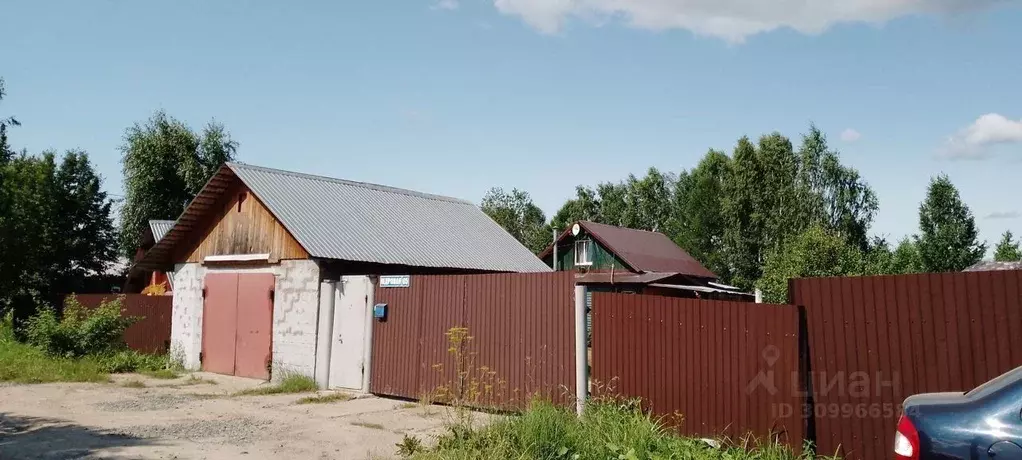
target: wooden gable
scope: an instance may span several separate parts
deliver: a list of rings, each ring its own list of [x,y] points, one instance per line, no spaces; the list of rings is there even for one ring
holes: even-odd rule
[[[213,212],[204,231],[197,239],[197,243],[187,246],[177,259],[192,263],[201,263],[207,256],[224,255],[259,254],[269,253],[271,262],[289,259],[309,259],[309,254],[253,193],[236,179],[219,201],[221,207]]]

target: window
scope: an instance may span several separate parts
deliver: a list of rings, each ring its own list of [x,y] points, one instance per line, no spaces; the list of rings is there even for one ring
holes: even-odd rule
[[[591,240],[577,240],[575,243],[574,263],[576,266],[581,265],[585,266],[592,265],[592,253],[591,246],[592,248]]]

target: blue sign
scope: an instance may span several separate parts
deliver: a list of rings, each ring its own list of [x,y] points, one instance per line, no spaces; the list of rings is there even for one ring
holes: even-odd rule
[[[381,319],[385,319],[386,315],[387,308],[387,304],[382,303],[374,305],[373,314],[374,312],[374,318]]]
[[[379,284],[381,288],[400,288],[409,287],[410,283],[410,275],[398,275],[396,276],[381,276],[380,279]]]

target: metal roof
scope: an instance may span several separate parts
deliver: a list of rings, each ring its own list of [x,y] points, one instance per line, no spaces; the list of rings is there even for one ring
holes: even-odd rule
[[[584,221],[577,222],[590,235],[634,270],[640,272],[674,273],[696,277],[717,279],[716,275],[701,264],[664,234]],[[570,228],[558,237],[558,243],[571,235]],[[541,253],[539,257],[545,257],[553,251],[553,244]]]
[[[437,268],[451,268],[506,272],[543,272],[551,269],[472,203],[464,200],[383,186],[228,162],[210,181],[182,214],[166,239],[151,250],[155,257],[168,257],[174,244],[194,229],[200,216],[210,212],[216,197],[226,189],[228,183],[236,177],[257,197],[313,258]]]
[[[1022,270],[1022,261],[1010,262],[981,261],[965,269],[966,272],[987,271],[1010,270]]]
[[[175,222],[174,220],[149,220],[149,226],[154,238],[154,243],[160,241],[170,230],[174,226]]]

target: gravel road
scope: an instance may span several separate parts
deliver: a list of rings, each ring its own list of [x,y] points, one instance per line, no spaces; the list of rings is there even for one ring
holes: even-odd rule
[[[273,458],[341,459],[395,458],[395,445],[407,434],[427,441],[443,429],[444,410],[373,397],[322,404],[296,404],[297,399],[308,395],[230,396],[238,390],[259,385],[258,381],[196,372],[196,377],[216,383],[197,383],[184,377],[174,380],[158,380],[137,376],[116,376],[111,384],[72,384],[0,385],[0,459],[250,459]],[[145,384],[140,388],[123,387],[124,382],[138,382]]]

